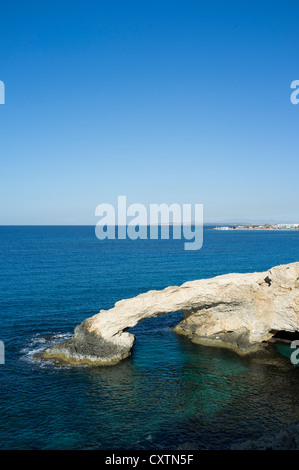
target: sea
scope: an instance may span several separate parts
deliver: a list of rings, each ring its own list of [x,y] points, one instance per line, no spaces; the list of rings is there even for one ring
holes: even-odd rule
[[[229,449],[233,444],[275,432],[282,427],[299,420],[299,369],[290,362],[290,345],[277,343],[269,356],[239,356],[235,351],[195,344],[172,330],[182,317],[183,312],[169,314],[144,321],[129,330],[137,336],[131,356],[114,366],[98,367],[58,366],[50,362],[39,362],[34,359],[34,354],[51,345],[71,338],[76,325],[103,309],[109,309],[119,300],[132,297],[152,289],[159,289],[197,279],[206,278],[233,272],[242,273],[266,270],[276,265],[299,261],[299,231],[217,231],[211,226],[204,226],[202,247],[199,251],[184,250],[184,240],[107,240],[97,240],[94,226],[0,226],[0,340],[5,344],[5,363],[0,365],[0,449],[34,449],[174,450],[188,443],[200,449]]]

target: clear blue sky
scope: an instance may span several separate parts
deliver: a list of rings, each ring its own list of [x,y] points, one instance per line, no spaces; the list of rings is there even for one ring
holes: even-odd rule
[[[96,224],[95,209],[99,203],[116,203],[118,195],[126,195],[129,203],[203,203],[206,222],[241,221],[266,221],[299,222],[299,194],[298,190],[299,156],[299,106],[290,104],[291,82],[299,78],[299,1],[225,1],[163,0],[31,1],[2,2],[0,16],[0,78],[6,85],[6,104],[0,106],[0,123],[1,193],[0,224]]]

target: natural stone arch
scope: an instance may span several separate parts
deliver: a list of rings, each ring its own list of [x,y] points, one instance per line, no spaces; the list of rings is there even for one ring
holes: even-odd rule
[[[74,337],[68,342],[56,345],[44,351],[42,357],[70,364],[106,365],[115,363],[128,356],[135,340],[135,336],[126,330],[146,318],[152,318],[169,313],[184,311],[184,317],[174,331],[189,336],[193,341],[211,345],[224,346],[236,349],[239,353],[247,353],[260,347],[261,343],[271,338],[275,331],[282,330],[292,332],[299,330],[299,298],[298,294],[299,278],[299,262],[275,267],[266,272],[242,274],[229,274],[207,279],[191,281],[179,286],[171,286],[159,291],[153,290],[129,299],[120,300],[110,310],[101,310],[99,314],[85,320],[76,328]]]

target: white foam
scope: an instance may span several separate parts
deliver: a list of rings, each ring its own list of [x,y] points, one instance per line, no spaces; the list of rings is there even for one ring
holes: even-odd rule
[[[24,348],[21,349],[21,360],[28,363],[36,365],[40,367],[54,366],[54,363],[51,361],[37,361],[32,357],[39,353],[48,348],[50,348],[55,344],[67,341],[72,338],[73,334],[71,333],[55,333],[51,334],[44,335],[36,334],[28,340]],[[60,367],[62,366],[57,366],[55,363],[55,367]]]

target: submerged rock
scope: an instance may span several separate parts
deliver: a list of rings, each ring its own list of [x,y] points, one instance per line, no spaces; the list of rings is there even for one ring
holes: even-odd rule
[[[188,450],[186,451],[195,450],[199,450],[197,445],[194,443],[186,442],[181,444],[180,444],[176,450],[181,450],[179,451]]]
[[[43,358],[70,364],[107,365],[116,363],[129,355],[135,339],[134,335],[125,331],[144,319],[175,312],[184,311],[184,318],[175,328],[176,333],[186,335],[193,341],[208,345],[232,348],[242,355],[260,349],[262,345],[280,331],[295,332],[299,330],[299,262],[286,265],[277,266],[266,272],[221,275],[213,278],[187,282],[180,286],[172,286],[160,291],[153,290],[130,299],[121,300],[108,310],[101,310],[100,313],[83,321],[81,325],[76,327],[74,336],[70,341],[56,345],[44,351]]]
[[[278,434],[265,435],[255,440],[250,440],[240,443],[235,444],[230,448],[233,450],[299,450],[299,423],[294,423],[290,425],[283,428],[276,433]]]

